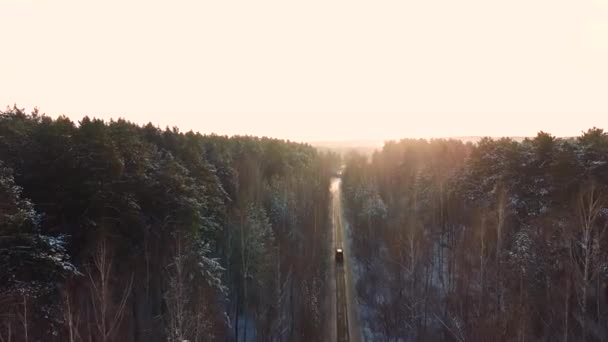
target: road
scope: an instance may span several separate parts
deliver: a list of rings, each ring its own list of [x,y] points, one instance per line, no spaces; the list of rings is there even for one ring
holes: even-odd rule
[[[359,321],[357,312],[351,264],[351,255],[346,236],[345,226],[342,221],[343,216],[341,204],[341,178],[333,178],[331,184],[331,208],[333,232],[329,265],[329,278],[336,281],[329,281],[329,299],[328,310],[330,319],[328,323],[328,340],[332,341],[345,342],[347,341],[358,342],[362,341],[361,336]],[[335,261],[335,248],[342,248],[344,252],[344,261],[339,263]]]

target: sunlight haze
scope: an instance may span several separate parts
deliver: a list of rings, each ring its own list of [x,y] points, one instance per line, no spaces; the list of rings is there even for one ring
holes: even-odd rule
[[[167,125],[206,133],[263,135],[300,141],[457,136],[529,136],[541,130],[560,136],[574,136],[593,126],[608,127],[608,0],[553,1],[499,1],[475,0],[451,1],[147,1],[66,1],[0,0],[2,52],[0,56],[0,107],[16,104],[29,110],[36,106],[52,117],[64,114],[76,121],[87,115],[106,119],[122,117],[140,124],[151,122],[162,127]]]

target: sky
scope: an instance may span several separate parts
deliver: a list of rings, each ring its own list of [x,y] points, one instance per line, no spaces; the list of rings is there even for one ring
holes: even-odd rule
[[[541,130],[560,136],[574,136],[593,126],[608,128],[608,0],[446,0],[367,0],[274,0],[122,1],[0,0],[0,107],[15,104],[30,111],[35,105],[52,118],[62,114],[76,121],[87,115],[106,119],[122,117],[140,124],[151,122],[161,127],[172,126],[204,133],[260,135],[302,141],[461,136],[530,136]]]

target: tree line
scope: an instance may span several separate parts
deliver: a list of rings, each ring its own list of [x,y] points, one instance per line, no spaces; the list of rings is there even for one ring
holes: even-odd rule
[[[15,106],[0,112],[0,314],[0,341],[76,341],[99,342],[122,341],[308,341],[321,339],[324,321],[325,275],[330,230],[328,181],[338,162],[334,154],[318,153],[312,146],[274,139],[243,136],[230,137],[181,132],[175,128],[162,130],[150,124],[141,126],[122,120],[106,122],[86,117],[76,123],[65,117],[53,119],[35,111],[29,114]]]
[[[343,180],[345,202],[352,246],[356,260],[357,290],[365,332],[369,339],[386,341],[608,341],[608,238],[605,233],[608,221],[608,133],[594,127],[576,138],[558,138],[541,131],[536,137],[518,142],[508,138],[496,139],[485,138],[475,144],[449,139],[417,140],[408,139],[389,142],[370,158],[355,154],[347,157]]]

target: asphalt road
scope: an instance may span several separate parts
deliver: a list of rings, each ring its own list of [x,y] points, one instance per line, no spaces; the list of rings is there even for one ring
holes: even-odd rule
[[[335,319],[330,319],[328,323],[328,341],[347,342],[345,341],[359,342],[362,340],[356,304],[353,278],[352,273],[350,251],[346,237],[345,227],[342,220],[343,215],[341,204],[341,178],[333,178],[330,189],[332,198],[331,205],[333,232],[329,265],[329,277],[336,280],[329,282],[329,302],[326,309],[329,310],[329,317],[335,317]],[[341,262],[336,262],[335,257],[335,248],[342,248],[344,252],[344,260]]]

